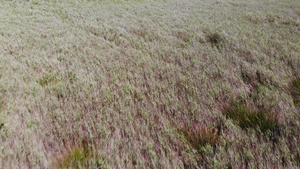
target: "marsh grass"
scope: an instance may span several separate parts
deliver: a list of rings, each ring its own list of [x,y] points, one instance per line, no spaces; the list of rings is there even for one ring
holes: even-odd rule
[[[181,40],[185,43],[189,43],[190,42],[192,38],[188,33],[184,32],[178,32],[177,34],[177,38]]]
[[[0,116],[3,110],[4,111],[6,107],[6,103],[4,99],[0,98]]]
[[[186,124],[185,126],[179,127],[178,128],[179,133],[181,133],[191,146],[201,154],[203,153],[203,152],[202,148],[208,145],[214,147],[219,143],[220,136],[217,129],[213,127],[212,128],[208,128],[204,126],[200,126],[194,127],[191,126]]]
[[[211,33],[207,34],[207,39],[210,44],[211,42],[212,47],[217,47],[217,48],[221,47],[221,46],[224,41],[224,39],[221,34],[220,34],[216,32],[215,33]]]
[[[262,21],[262,19],[258,16],[249,16],[245,17],[248,18],[246,19],[252,23],[256,24],[260,24]]]
[[[300,80],[293,80],[290,85],[290,92],[293,98],[295,106],[299,108],[300,108]]]
[[[11,1],[2,0],[0,4],[0,94],[6,104],[0,111],[2,126],[0,140],[0,168],[51,168],[53,163],[54,168],[183,168],[183,165],[198,168],[225,168],[229,165],[233,168],[284,168],[278,160],[284,155],[286,168],[299,168],[296,156],[300,152],[298,135],[299,129],[298,111],[291,102],[291,92],[285,90],[290,78],[299,77],[299,30],[297,16],[294,11],[300,7],[296,0],[258,0],[244,1],[220,0],[216,1],[206,0],[68,0]],[[280,134],[279,144],[274,144],[261,136],[276,134],[277,117],[272,115],[275,110],[280,114],[280,132],[283,125],[288,133]],[[254,103],[254,107],[230,105],[226,116],[222,113],[221,104],[241,99]],[[177,130],[169,121],[184,120],[186,124]],[[282,18],[288,18],[295,23],[280,24]],[[216,116],[224,120],[223,124],[218,124]],[[247,161],[245,159],[243,150],[247,150]],[[79,143],[83,137],[88,143]]]
[[[284,17],[280,19],[279,22],[279,23],[283,25],[287,26],[291,25],[289,26],[298,26],[298,23],[294,20],[292,18],[286,17]]]
[[[73,136],[69,136],[69,140],[65,140],[64,142],[64,146],[65,148],[52,159],[51,168],[73,168],[77,169],[81,168],[85,168],[90,165],[91,159],[96,159],[98,160],[94,160],[94,162],[93,166],[98,167],[102,167],[105,163],[105,159],[100,156],[97,155],[96,147],[98,147],[98,143],[97,145],[96,142],[88,141],[79,136],[71,135]]]
[[[44,73],[37,81],[42,87],[53,86],[54,86],[60,81],[60,77],[58,76],[59,75],[51,72],[49,73]]]
[[[253,108],[245,105],[244,103],[237,102],[230,105],[225,111],[226,118],[227,117],[231,119],[239,126],[243,129],[245,130],[250,129],[254,129],[263,133],[263,134],[267,134],[270,135],[269,131],[270,133],[271,131],[271,137],[273,137],[280,134],[280,127],[279,120],[277,115],[271,114],[269,110],[261,108],[259,109]]]
[[[256,75],[252,72],[251,72],[248,70],[242,67],[241,70],[241,75],[242,79],[244,82],[245,83],[251,85],[253,87],[257,87],[259,82]]]
[[[79,169],[77,168],[82,168],[81,165],[83,165],[91,156],[92,155],[91,152],[88,147],[84,146],[72,146],[71,148],[57,159],[56,159],[54,163],[53,168],[74,168]]]

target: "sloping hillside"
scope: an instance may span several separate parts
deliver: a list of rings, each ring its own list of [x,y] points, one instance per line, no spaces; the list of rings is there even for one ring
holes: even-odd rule
[[[127,0],[101,0],[28,0],[0,1],[0,168],[176,168],[300,168],[300,0]]]

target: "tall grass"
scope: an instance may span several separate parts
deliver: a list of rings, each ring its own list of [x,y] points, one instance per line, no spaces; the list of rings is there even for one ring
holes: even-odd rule
[[[300,80],[295,80],[291,82],[290,89],[291,94],[294,100],[294,103],[296,107],[300,108]]]
[[[298,0],[251,0],[247,1],[227,0],[214,1],[208,0],[68,0],[10,1],[0,0],[0,168],[182,168],[186,167],[205,168],[299,168],[299,117],[297,83],[289,86],[290,79],[297,79],[299,75],[299,16],[296,11],[300,9]],[[253,103],[253,106],[232,104],[223,116],[222,105],[232,100],[243,100]],[[175,124],[182,121],[189,125],[178,128]],[[275,141],[270,141],[268,135],[274,135]],[[218,119],[223,119],[219,125]]]
[[[257,110],[254,108],[249,107],[239,102],[238,102],[231,104],[225,111],[225,115],[229,118],[233,120],[243,129],[248,129],[252,128],[253,129],[258,130],[263,133],[272,132],[273,135],[280,134],[280,125],[278,117],[278,115],[274,114],[272,114],[266,109],[261,108]]]

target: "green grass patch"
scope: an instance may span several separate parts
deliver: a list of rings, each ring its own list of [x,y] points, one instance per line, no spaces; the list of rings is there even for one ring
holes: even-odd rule
[[[274,1],[274,6],[267,0],[238,1],[180,0],[39,0],[19,1],[1,1],[0,10],[0,58],[0,92],[5,104],[0,103],[0,135],[1,149],[0,160],[1,168],[11,168],[12,164],[26,168],[49,168],[57,160],[56,168],[178,168],[182,167],[209,168],[225,168],[230,163],[233,168],[297,168],[296,156],[300,151],[296,145],[300,145],[298,134],[300,125],[297,110],[294,105],[288,84],[289,77],[294,76],[300,79],[299,38],[298,16],[295,12],[300,6],[294,1]],[[234,98],[250,101],[254,108],[231,105],[226,116],[220,111],[224,103]],[[283,132],[280,136],[280,143],[273,147],[268,135],[275,135],[279,130]],[[189,123],[177,131],[172,121]],[[277,117],[272,115],[274,110],[281,111],[280,126]],[[282,166],[278,161],[285,156],[287,166]],[[224,127],[219,124],[217,117],[225,121]],[[81,139],[86,140],[86,146],[81,146]],[[296,104],[297,98],[293,89],[293,97]]]
[[[84,163],[91,158],[92,153],[91,152],[88,148],[87,146],[83,146],[77,147],[73,146],[70,150],[65,153],[55,161],[54,166],[54,168],[81,168]]]
[[[295,106],[298,108],[300,108],[300,80],[295,80],[291,82],[290,88],[290,92],[293,98]]]
[[[269,132],[271,132],[273,136],[274,134],[279,133],[279,125],[280,127],[279,121],[277,116],[270,113],[268,110],[264,109],[256,109],[249,107],[242,103],[237,102],[233,104],[225,110],[225,113],[227,117],[231,119],[238,125],[243,129],[248,129],[252,128],[253,129],[258,130],[265,134]]]
[[[54,86],[60,81],[60,77],[56,74],[52,73],[46,73],[42,75],[43,76],[36,81],[43,87],[50,86]]]

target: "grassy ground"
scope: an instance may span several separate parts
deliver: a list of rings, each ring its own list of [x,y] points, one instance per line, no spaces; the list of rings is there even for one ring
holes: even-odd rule
[[[299,111],[300,85],[300,0],[149,0],[114,1],[86,0],[42,0],[14,1],[0,0],[0,157],[0,168],[205,168],[300,168],[300,116]]]

